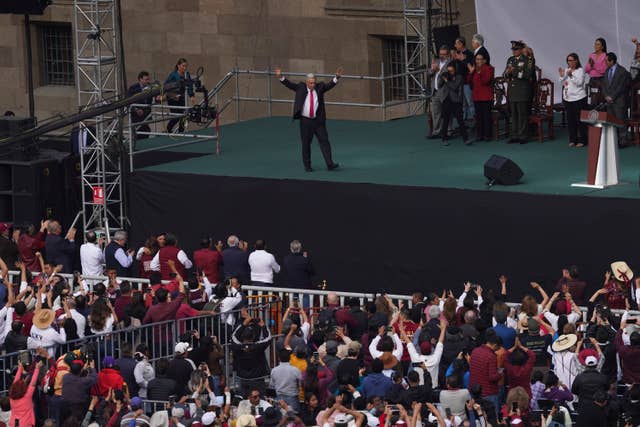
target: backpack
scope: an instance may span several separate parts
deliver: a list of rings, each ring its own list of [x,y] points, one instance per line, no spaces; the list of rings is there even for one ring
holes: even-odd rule
[[[318,315],[317,321],[318,325],[317,328],[325,331],[329,331],[337,326],[337,322],[335,318],[335,314],[336,310],[335,308],[328,308],[321,311]]]

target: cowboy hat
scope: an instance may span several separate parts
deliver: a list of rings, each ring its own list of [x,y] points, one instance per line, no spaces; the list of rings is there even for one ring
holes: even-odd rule
[[[629,282],[633,277],[633,271],[629,267],[626,262],[622,261],[616,261],[611,264],[611,270],[616,280],[623,282]]]
[[[55,312],[50,309],[40,309],[35,312],[33,319],[33,324],[40,329],[47,329],[55,319]]]
[[[558,337],[556,341],[552,345],[552,351],[559,352],[564,351],[569,349],[575,345],[577,341],[577,336],[574,334],[563,334]]]

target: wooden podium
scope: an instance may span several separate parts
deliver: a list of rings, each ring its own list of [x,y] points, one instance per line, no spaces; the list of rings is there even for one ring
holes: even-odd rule
[[[593,110],[582,110],[580,117],[581,121],[589,124],[588,158],[587,173],[587,182],[573,183],[572,187],[583,187],[599,189],[619,184],[618,143],[617,128],[625,126],[625,122],[605,112]]]

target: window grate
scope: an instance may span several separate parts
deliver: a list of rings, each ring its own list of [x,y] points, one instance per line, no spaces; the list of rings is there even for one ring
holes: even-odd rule
[[[75,84],[74,75],[73,45],[71,26],[62,24],[40,24],[42,55],[42,77],[43,85],[68,85],[72,86]]]
[[[385,38],[383,41],[383,55],[385,66],[385,75],[396,75],[404,73],[406,71],[404,50],[405,46],[403,38]],[[387,79],[386,84],[386,91],[385,96],[388,101],[396,100],[407,100],[406,81],[406,77],[402,76]],[[409,81],[410,94],[420,93],[420,89],[414,80],[410,78]],[[415,49],[415,47],[410,46],[409,49]]]

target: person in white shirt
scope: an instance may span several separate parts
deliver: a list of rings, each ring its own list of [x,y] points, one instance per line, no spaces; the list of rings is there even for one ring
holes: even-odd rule
[[[71,298],[67,298],[65,301],[68,307],[71,318],[76,322],[78,337],[82,340],[85,336],[86,320],[85,316],[80,313],[76,310],[76,303],[75,299]],[[67,316],[66,314],[62,314],[57,318],[61,325],[62,323]]]
[[[562,97],[565,108],[567,121],[569,132],[569,147],[584,147],[588,142],[587,124],[580,121],[580,111],[587,108],[587,93],[585,88],[587,81],[585,77],[586,75],[581,65],[578,55],[575,53],[571,53],[566,57],[567,65],[567,69],[559,68],[559,80],[562,86]]]
[[[237,314],[228,314],[237,306],[242,302],[242,294],[240,290],[240,285],[237,278],[233,277],[230,281],[228,289],[225,284],[221,283],[216,286],[215,293],[215,297],[219,300],[221,300],[219,308],[222,321],[233,327],[235,325]]]
[[[567,323],[574,324],[581,319],[582,314],[579,308],[572,299],[570,294],[567,293],[563,295],[564,301],[559,301],[556,310],[556,314],[550,311],[556,301],[560,297],[560,292],[555,292],[549,300],[542,312],[542,314],[552,327],[555,330],[562,334],[563,331],[558,331],[558,322],[560,315],[564,314],[567,318]],[[562,307],[558,306],[562,303]]]
[[[413,343],[408,337],[403,329],[401,329],[401,338],[406,344],[412,363],[424,363],[431,377],[433,388],[437,388],[439,375],[439,365],[443,351],[443,347],[447,326],[446,320],[440,320],[440,335],[437,343],[435,349],[432,354],[427,355],[419,354]]]
[[[264,240],[257,240],[255,244],[255,250],[249,255],[248,260],[251,272],[251,278],[252,284],[258,286],[273,285],[273,279],[274,273],[280,273],[280,266],[276,261],[274,256],[270,253],[266,251],[266,244]]]
[[[391,353],[399,363],[401,359],[403,352],[403,346],[401,341],[397,334],[393,333],[386,333],[386,326],[381,326],[378,331],[378,335],[375,336],[371,341],[369,347],[369,351],[373,359],[381,358],[385,352],[378,350],[378,344],[384,335],[390,336],[392,341],[393,341],[394,347],[393,351]],[[382,373],[390,379],[395,370],[391,369],[384,369]]]
[[[94,231],[90,231],[85,234],[86,243],[80,246],[80,257],[83,276],[100,276],[103,274],[104,254],[101,247],[103,240],[102,238],[98,239],[96,234]],[[87,280],[86,283],[92,289],[94,284],[99,282],[96,280]]]
[[[50,309],[44,309],[38,308],[35,313],[33,319],[33,324],[30,331],[30,336],[33,340],[32,348],[42,347],[47,348],[51,358],[55,358],[56,348],[56,344],[62,344],[66,343],[66,334],[64,329],[62,327],[58,333],[51,325],[55,318],[55,312]]]

